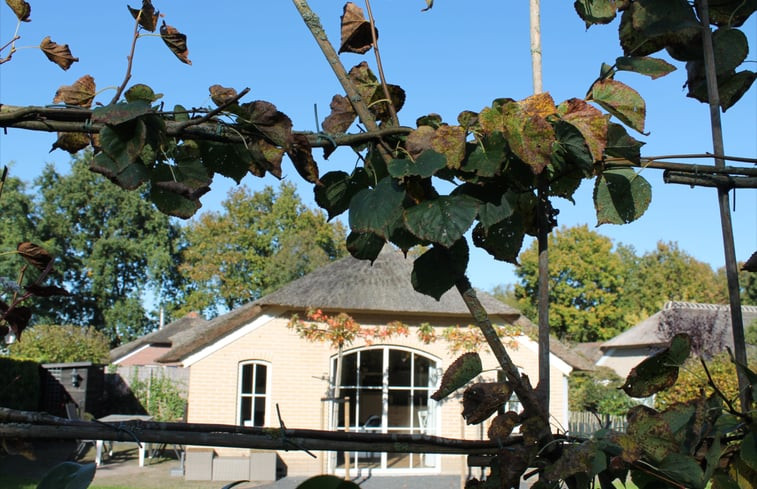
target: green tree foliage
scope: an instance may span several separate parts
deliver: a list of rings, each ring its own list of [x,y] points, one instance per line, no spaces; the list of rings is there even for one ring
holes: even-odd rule
[[[41,363],[82,362],[107,363],[109,359],[109,339],[101,332],[92,327],[84,327],[73,325],[36,325],[25,330],[21,341],[17,341],[8,347],[11,358],[31,360]]]
[[[610,239],[590,230],[584,225],[570,228],[562,227],[551,234],[549,239],[550,255],[549,269],[550,295],[550,322],[553,332],[560,338],[575,341],[594,341],[613,337],[627,326],[624,317],[621,296],[624,279],[623,263],[618,254],[613,251],[613,244]],[[515,271],[521,281],[514,289],[524,315],[531,318],[537,317],[538,263],[538,250],[535,242],[519,255],[521,266]]]
[[[571,374],[569,381],[569,408],[573,411],[591,411],[599,414],[618,415],[624,415],[630,407],[637,403],[618,388],[623,384],[623,380],[611,369],[607,367],[601,367],[594,371],[577,371]]]
[[[743,305],[757,305],[757,273],[745,271],[741,271],[739,274],[739,282],[741,289],[741,299]]]
[[[655,404],[658,409],[664,409],[676,403],[689,401],[700,397],[703,393],[707,396],[713,394],[714,390],[709,384],[707,375],[699,357],[691,356],[680,370],[678,379],[672,387],[657,394],[655,398]],[[738,386],[736,368],[726,351],[706,361],[706,364],[714,383],[727,399],[732,400],[737,407],[739,405]],[[757,359],[753,353],[749,358],[750,369],[757,365]]]
[[[187,246],[184,252],[181,272],[190,284],[181,311],[199,310],[211,316],[224,309],[230,309],[260,297],[328,262],[344,255],[344,230],[340,223],[330,224],[320,211],[309,209],[296,194],[294,185],[285,182],[276,190],[269,186],[260,191],[252,193],[244,186],[232,190],[222,205],[224,211],[205,213],[186,227]]]
[[[49,165],[35,182],[40,190],[36,204],[39,209],[38,232],[56,258],[55,278],[73,294],[69,297],[52,298],[43,302],[46,313],[38,321],[63,324],[94,325],[105,332],[113,345],[128,341],[143,334],[151,324],[143,304],[144,294],[153,293],[160,304],[169,300],[177,290],[180,228],[168,217],[160,213],[141,193],[123,190],[88,169],[89,153],[84,153],[72,161],[70,173],[62,174]]]
[[[550,322],[557,336],[572,341],[588,341],[608,339],[659,310],[668,301],[686,301],[708,303],[728,303],[724,275],[680,249],[676,243],[659,242],[656,249],[639,256],[633,247],[620,244],[615,247],[610,239],[584,226],[556,229],[550,237]],[[535,242],[530,247],[519,255],[521,266],[515,271],[520,280],[514,290],[519,306],[525,315],[536,320],[538,277],[538,256]]]
[[[724,275],[720,276],[706,263],[699,261],[679,248],[676,242],[658,242],[656,249],[638,257],[633,253],[621,253],[625,262],[626,276],[624,290],[624,297],[627,303],[629,322],[635,323],[656,312],[668,301],[685,301],[707,303],[728,303],[728,298]]]
[[[184,419],[186,407],[186,401],[185,396],[186,386],[173,380],[161,372],[144,380],[136,378],[132,379],[130,387],[135,396],[148,413],[153,416],[156,421],[178,422]]]

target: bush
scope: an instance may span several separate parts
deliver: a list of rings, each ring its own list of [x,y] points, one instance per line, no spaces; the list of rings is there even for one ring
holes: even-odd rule
[[[39,407],[40,387],[39,364],[33,361],[26,361],[0,357],[0,402],[0,406],[20,410],[29,410],[36,411]]]
[[[594,371],[588,372],[581,371],[571,374],[569,381],[569,408],[573,411],[591,411],[599,414],[616,415],[625,415],[628,409],[637,403],[619,389],[623,381],[614,371],[606,367],[601,367]]]
[[[183,386],[162,373],[155,375],[151,373],[150,377],[146,380],[141,380],[136,376],[131,382],[131,390],[144,408],[157,421],[182,421],[185,415],[186,401],[183,395]]]
[[[57,363],[80,362],[107,363],[109,358],[109,343],[104,334],[91,327],[83,327],[71,325],[62,326],[58,325],[37,325],[25,330],[23,336],[17,341],[9,346],[9,353],[12,358],[33,360],[40,363]]]

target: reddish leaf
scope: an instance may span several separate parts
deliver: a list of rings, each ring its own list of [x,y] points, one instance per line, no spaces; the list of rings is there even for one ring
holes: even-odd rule
[[[26,22],[31,22],[30,16],[31,8],[29,3],[23,0],[6,0],[7,5],[12,9],[14,13],[17,17],[19,21]]]
[[[477,424],[484,421],[508,401],[512,393],[512,389],[508,383],[475,383],[465,391],[463,397],[463,410],[462,415],[465,419],[467,424]]]
[[[292,134],[292,121],[288,116],[277,110],[276,106],[269,102],[263,101],[255,101],[241,106],[245,113],[245,118],[252,126],[269,140],[280,147],[286,148],[291,144]]]
[[[63,103],[70,105],[86,108],[90,108],[95,95],[95,80],[89,75],[84,75],[76,81],[73,85],[67,86],[61,86],[56,92],[53,103]]]
[[[216,84],[209,88],[211,99],[218,107],[223,106],[238,95],[236,90],[233,88],[229,88]]]
[[[609,123],[608,116],[602,114],[599,110],[580,99],[572,98],[562,103],[558,108],[558,112],[565,121],[576,127],[584,138],[594,160],[595,161],[601,161],[607,142],[607,136]]]
[[[58,138],[53,144],[51,150],[60,149],[67,151],[72,155],[76,154],[79,151],[87,147],[91,144],[90,138],[90,134],[84,133],[58,133]]]
[[[412,158],[415,159],[425,151],[432,148],[432,140],[436,131],[430,126],[423,125],[414,130],[407,136],[406,145],[406,149]]]
[[[163,21],[160,31],[161,38],[178,59],[184,63],[191,65],[191,61],[188,58],[188,50],[186,42],[187,36],[181,33],[175,28],[168,25]]]
[[[154,32],[156,29],[159,16],[159,12],[155,10],[154,6],[151,4],[151,0],[143,0],[141,9],[137,9],[127,6],[131,14],[135,20],[138,19],[139,25],[150,32]]]
[[[605,79],[595,82],[592,86],[587,100],[591,100],[596,102],[606,110],[619,119],[625,124],[643,134],[644,130],[646,111],[645,103],[641,96],[632,88],[620,82],[610,79]]]
[[[17,247],[17,252],[31,265],[40,270],[45,270],[51,262],[53,258],[46,250],[39,246],[30,242],[22,242]]]
[[[353,3],[349,1],[344,7],[344,11],[341,20],[341,45],[338,53],[349,52],[359,54],[363,54],[371,48],[373,43],[373,37],[371,33],[370,24],[365,18],[362,9]],[[378,32],[376,29],[374,37],[378,38]]]
[[[330,104],[331,113],[323,122],[322,127],[323,131],[331,134],[342,133],[346,132],[356,118],[356,114],[348,98],[341,95],[334,95]]]
[[[24,287],[28,292],[36,296],[40,297],[63,296],[67,296],[71,294],[67,290],[57,286],[43,286],[35,284],[31,284]]]
[[[302,134],[293,135],[293,141],[290,148],[286,153],[292,161],[299,174],[307,181],[317,185],[321,185],[319,178],[319,171],[312,155],[311,148],[306,136]]]
[[[67,44],[60,45],[52,41],[49,35],[42,40],[39,46],[48,59],[59,66],[64,70],[68,70],[73,63],[79,61],[79,58],[73,57]]]

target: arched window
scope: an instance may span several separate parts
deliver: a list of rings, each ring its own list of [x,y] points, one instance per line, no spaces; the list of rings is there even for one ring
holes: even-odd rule
[[[238,424],[243,426],[258,427],[265,426],[268,409],[269,375],[268,366],[265,362],[252,361],[239,364],[238,385]]]
[[[349,401],[341,404],[337,423],[340,430],[345,426],[345,404],[349,406],[349,425],[351,431],[406,434],[436,434],[435,402],[429,398],[437,386],[439,377],[436,360],[421,352],[407,348],[382,345],[347,352],[343,356],[340,395],[342,399],[349,397]],[[352,452],[352,465],[362,469],[428,469],[437,467],[436,457],[427,455],[390,453]],[[336,356],[332,360],[332,379],[336,371]],[[343,467],[343,459],[337,458],[337,468]]]

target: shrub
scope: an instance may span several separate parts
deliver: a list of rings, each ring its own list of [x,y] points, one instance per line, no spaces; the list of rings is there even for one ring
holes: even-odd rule
[[[20,410],[31,410],[35,411],[39,408],[40,387],[39,364],[33,361],[27,361],[0,357],[0,402],[0,406]]]
[[[25,330],[22,338],[9,346],[9,353],[12,358],[33,360],[40,363],[56,363],[79,362],[107,363],[109,356],[109,343],[104,334],[91,327],[83,327],[72,325],[36,325]]]
[[[152,373],[147,380],[141,380],[136,376],[131,382],[131,389],[135,396],[148,413],[153,416],[156,421],[182,421],[185,415],[186,401],[183,393],[184,387],[181,383],[171,379],[163,373],[157,374]]]

